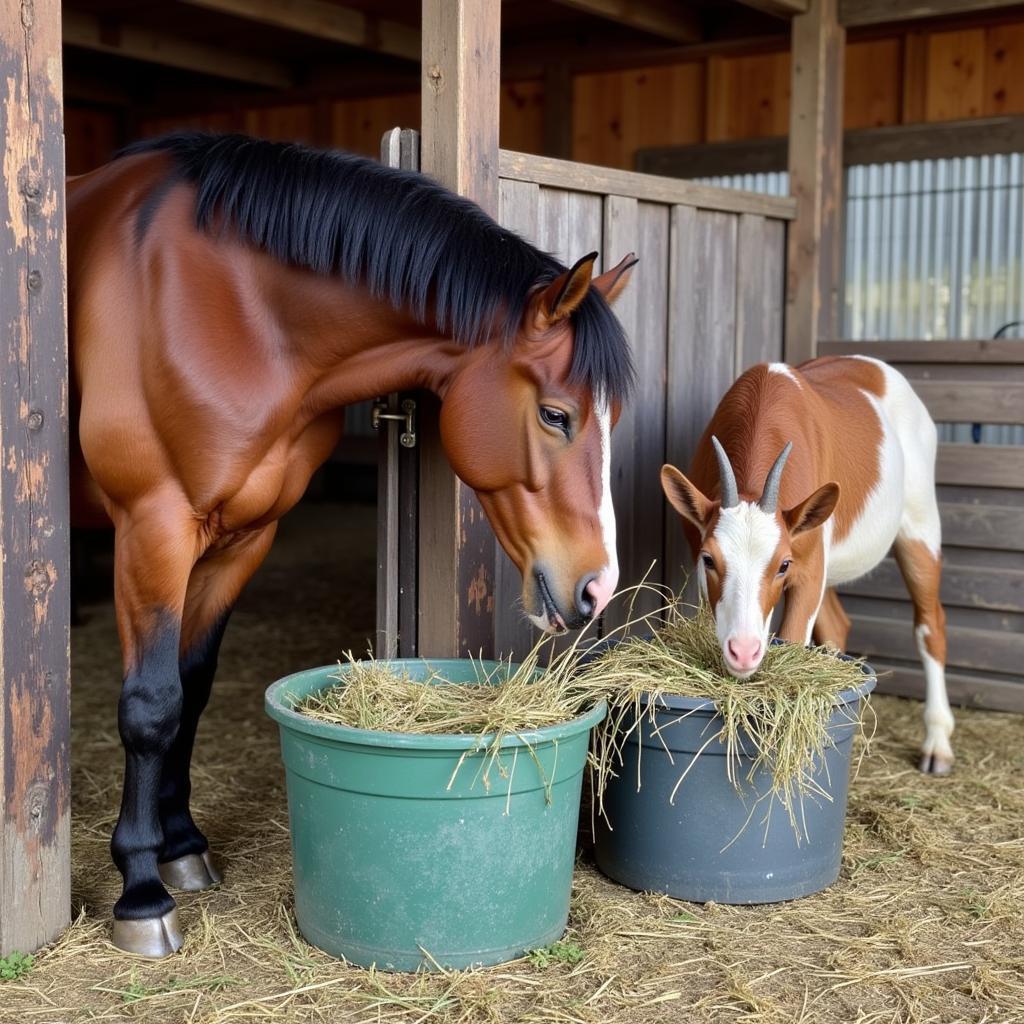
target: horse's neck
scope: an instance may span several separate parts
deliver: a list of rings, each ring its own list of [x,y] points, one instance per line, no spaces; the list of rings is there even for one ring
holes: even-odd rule
[[[370,295],[366,289],[296,270],[285,288],[275,287],[271,293],[277,319],[285,337],[307,369],[311,384],[305,405],[317,410],[335,408],[398,390],[425,388],[442,395],[467,351]]]

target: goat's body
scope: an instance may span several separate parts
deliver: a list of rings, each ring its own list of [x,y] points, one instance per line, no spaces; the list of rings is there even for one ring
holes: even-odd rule
[[[864,498],[859,513],[842,538],[833,538],[831,524],[825,523],[826,547],[826,580],[829,587],[853,581],[874,569],[901,536],[923,540],[937,557],[941,547],[941,530],[935,496],[934,473],[936,450],[936,429],[926,409],[903,375],[884,364],[868,357],[851,357],[878,368],[883,384],[880,393],[866,388],[861,389],[877,417],[879,434],[874,460],[877,466],[876,483]],[[813,389],[815,364],[811,363],[803,377]],[[863,453],[850,453],[849,458],[858,459]],[[844,482],[842,476],[836,476],[841,488]],[[827,368],[841,370],[841,364]]]
[[[755,366],[740,377],[722,400],[698,446],[688,478],[705,496],[720,494],[719,468],[711,438],[718,437],[731,463],[744,507],[753,508],[775,458],[788,441],[794,443],[779,490],[779,510],[791,510],[828,482],[839,484],[839,501],[824,525],[792,537],[792,568],[785,580],[785,611],[779,635],[793,642],[824,641],[845,648],[850,624],[831,588],[864,576],[893,550],[914,604],[915,636],[927,679],[926,725],[923,767],[930,771],[946,771],[953,757],[948,740],[953,727],[944,685],[945,621],[938,594],[941,575],[941,529],[935,490],[936,429],[925,407],[902,374],[873,358],[855,356],[822,358],[794,367],[778,364]],[[761,529],[769,540],[785,527],[785,512],[776,519],[764,515]],[[696,558],[708,539],[691,522],[686,530]],[[707,580],[699,557],[698,575],[707,594]],[[742,621],[748,633],[754,615],[747,613]],[[768,615],[774,600],[763,599]]]

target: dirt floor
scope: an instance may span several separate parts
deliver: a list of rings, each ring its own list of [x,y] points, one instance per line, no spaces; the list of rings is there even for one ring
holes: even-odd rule
[[[914,768],[921,705],[877,697],[878,733],[852,790],[843,872],[827,893],[785,905],[757,908],[698,906],[626,890],[600,876],[582,851],[567,942],[545,953],[489,970],[433,975],[388,975],[352,968],[311,948],[298,936],[292,913],[287,814],[276,730],[261,710],[264,686],[289,671],[334,660],[348,646],[360,650],[373,629],[373,509],[368,506],[309,506],[287,524],[270,560],[247,593],[228,631],[214,696],[201,728],[195,771],[195,811],[227,876],[219,890],[178,897],[188,941],[179,955],[156,964],[119,953],[107,942],[109,910],[120,886],[107,849],[118,806],[122,760],[114,721],[120,670],[111,606],[103,601],[84,607],[86,623],[73,632],[74,925],[17,980],[0,980],[0,1021],[11,1022],[151,1021],[220,1024],[245,1021],[404,1022],[719,1022],[1024,1022],[1024,728],[1019,717],[959,711],[954,775],[944,779],[923,778]]]

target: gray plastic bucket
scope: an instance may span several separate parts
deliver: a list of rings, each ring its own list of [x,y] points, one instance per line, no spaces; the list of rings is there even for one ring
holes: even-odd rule
[[[757,796],[771,792],[770,776],[764,770],[745,782],[752,760],[742,757],[737,775],[743,782],[739,793],[727,776],[725,745],[716,740],[709,742],[723,724],[710,701],[666,695],[658,701],[653,723],[645,708],[641,725],[623,744],[623,763],[605,788],[604,805],[610,827],[598,817],[594,849],[598,866],[609,877],[636,890],[654,891],[697,903],[752,904],[787,901],[825,889],[837,879],[840,869],[853,737],[859,720],[861,699],[875,687],[874,673],[865,665],[865,682],[840,694],[829,727],[832,742],[813,778],[833,799],[804,797],[805,826],[797,836],[784,809],[776,801],[766,828],[764,820],[770,796],[754,807]],[[670,803],[670,797],[684,771],[690,770]]]

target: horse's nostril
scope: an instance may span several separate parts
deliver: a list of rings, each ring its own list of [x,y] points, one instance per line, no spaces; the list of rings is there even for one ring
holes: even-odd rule
[[[577,613],[585,620],[589,621],[593,616],[595,609],[595,600],[588,590],[590,584],[598,579],[598,573],[590,573],[581,578],[578,582],[575,589],[575,605]]]

